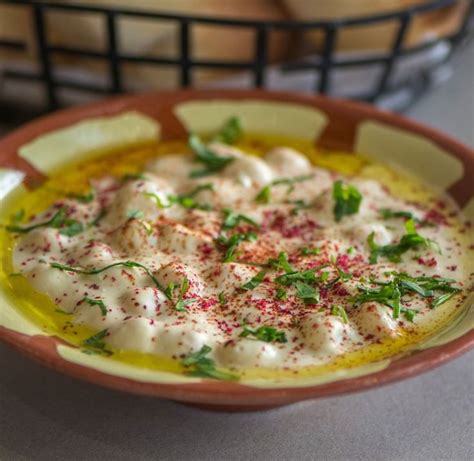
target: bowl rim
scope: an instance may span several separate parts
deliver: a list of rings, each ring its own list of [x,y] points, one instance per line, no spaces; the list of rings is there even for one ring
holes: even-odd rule
[[[57,338],[43,335],[29,336],[0,326],[0,340],[22,353],[47,366],[70,376],[111,388],[141,394],[172,399],[190,403],[231,406],[237,409],[243,406],[276,406],[302,400],[342,394],[364,390],[415,376],[449,361],[474,348],[474,329],[453,340],[391,361],[387,367],[379,371],[356,377],[345,378],[322,384],[304,386],[258,387],[232,382],[212,380],[180,384],[168,384],[139,381],[106,373],[62,358],[57,351],[57,345],[63,342]],[[19,147],[40,134],[66,126],[89,117],[112,115],[128,110],[147,101],[155,100],[166,109],[184,101],[218,99],[247,99],[287,102],[313,107],[328,113],[345,113],[357,116],[357,124],[364,120],[378,121],[423,136],[474,167],[474,150],[437,130],[396,114],[381,110],[367,104],[315,95],[261,90],[200,90],[192,89],[169,92],[152,92],[107,98],[95,103],[55,112],[38,118],[22,126],[0,140],[0,166],[11,156],[15,154]],[[14,166],[30,174],[39,175],[28,163],[16,157]]]

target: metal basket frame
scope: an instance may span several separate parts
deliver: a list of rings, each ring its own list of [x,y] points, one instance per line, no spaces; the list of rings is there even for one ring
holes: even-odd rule
[[[33,0],[0,0],[0,4],[16,5],[31,8],[33,13],[35,43],[39,65],[39,72],[14,69],[4,69],[4,78],[38,81],[43,83],[46,91],[48,112],[59,107],[58,89],[65,88],[108,94],[116,94],[124,91],[121,63],[134,63],[161,66],[176,66],[179,70],[181,87],[192,86],[192,69],[204,68],[246,70],[253,72],[253,87],[264,87],[267,68],[269,35],[273,31],[321,31],[324,35],[323,47],[318,62],[299,62],[280,65],[287,71],[295,70],[319,73],[319,77],[315,92],[329,94],[332,70],[339,68],[380,64],[384,67],[372,93],[357,96],[356,99],[374,102],[389,89],[389,79],[395,65],[401,57],[420,52],[447,40],[453,45],[446,59],[450,57],[456,45],[467,35],[469,18],[473,13],[474,0],[469,0],[468,11],[459,30],[447,37],[443,37],[409,48],[403,46],[411,22],[415,16],[459,3],[464,0],[436,0],[423,4],[383,14],[326,21],[260,21],[219,18],[207,16],[168,14],[139,9],[99,7],[77,3],[65,4],[49,1],[39,3]],[[119,49],[118,24],[122,16],[171,22],[179,27],[179,55],[175,58],[156,57],[121,53]],[[252,61],[211,60],[195,59],[191,57],[191,28],[197,24],[244,28],[255,31],[255,46],[254,57]],[[94,13],[103,17],[107,38],[105,51],[101,52],[78,47],[55,46],[48,43],[45,15],[52,10],[85,13]],[[336,42],[338,33],[345,28],[393,22],[398,22],[398,28],[389,51],[355,58],[337,58],[336,53]],[[106,61],[108,68],[108,87],[57,78],[54,74],[52,58],[55,55],[77,56]],[[27,44],[16,41],[0,40],[0,47],[26,51]]]

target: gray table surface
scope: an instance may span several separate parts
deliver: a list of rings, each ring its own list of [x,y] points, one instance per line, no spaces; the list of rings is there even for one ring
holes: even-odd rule
[[[302,403],[263,413],[231,414],[206,412],[171,402],[135,396],[107,390],[77,381],[43,368],[0,344],[0,460],[78,460],[101,459],[126,460],[206,460],[271,459],[294,460],[474,460],[474,406],[472,398],[474,372],[472,352],[440,368],[420,376],[368,392]],[[409,111],[408,115],[451,134],[468,144],[474,145],[474,47],[471,43],[455,60],[455,73],[449,81],[428,94]]]

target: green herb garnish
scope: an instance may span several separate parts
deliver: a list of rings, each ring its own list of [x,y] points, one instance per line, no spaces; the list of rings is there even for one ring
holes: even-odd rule
[[[94,269],[88,270],[65,265],[55,262],[50,263],[51,267],[64,271],[76,273],[86,275],[95,275],[103,272],[114,267],[120,267],[135,268],[135,267],[143,269],[149,277],[153,282],[157,288],[164,292],[167,297],[169,298],[165,290],[161,285],[153,274],[151,270],[142,264],[137,262],[131,261],[125,261],[121,262],[116,262],[99,269]]]
[[[431,308],[435,308],[443,304],[449,300],[456,294],[461,290],[455,290],[457,291],[453,291],[450,293],[446,293],[437,297],[432,300],[431,304]]]
[[[415,216],[412,212],[406,211],[394,210],[385,208],[379,210],[381,217],[386,220],[393,218],[402,218],[406,220],[412,220],[416,223],[422,226],[436,226],[436,224],[430,220],[420,219]]]
[[[397,283],[393,281],[377,289],[363,287],[359,286],[358,288],[362,293],[355,298],[356,304],[362,304],[368,302],[374,301],[391,307],[393,312],[392,316],[395,320],[399,317],[400,309],[401,308],[400,303],[401,293]]]
[[[285,343],[288,341],[285,332],[281,330],[277,330],[276,328],[268,326],[263,326],[253,330],[244,325],[243,327],[244,329],[239,336],[244,337],[252,336],[261,341],[268,342],[272,342]]]
[[[246,241],[253,241],[257,239],[257,234],[254,232],[247,232],[243,233],[239,233],[235,234],[228,238],[222,235],[217,239],[217,243],[226,248],[227,249],[224,258],[224,263],[232,262],[235,258],[236,254],[235,253],[237,247],[241,242]]]
[[[379,209],[379,212],[382,218],[384,219],[399,218],[410,219],[416,222],[419,222],[418,218],[416,218],[412,212],[405,211],[401,211],[389,209],[383,208],[385,209]]]
[[[297,282],[302,282],[308,284],[313,284],[318,283],[327,279],[327,276],[319,275],[321,276],[316,276],[316,271],[318,271],[325,267],[329,267],[329,264],[325,264],[314,268],[301,271],[297,271],[289,272],[278,277],[274,281],[279,284],[289,286]]]
[[[258,223],[257,223],[252,219],[245,215],[235,213],[231,210],[227,208],[222,210],[224,214],[224,220],[222,225],[222,229],[232,229],[240,224],[240,222],[244,222],[251,225],[255,227],[259,227]]]
[[[206,146],[197,135],[191,134],[188,140],[188,144],[194,153],[196,160],[204,164],[206,168],[199,170],[195,170],[191,172],[190,177],[195,178],[205,176],[219,172],[235,159],[232,157],[219,156],[211,149]]]
[[[287,298],[287,291],[282,287],[278,287],[276,293],[276,298],[280,300],[286,300]]]
[[[106,316],[108,311],[104,303],[101,299],[94,299],[86,297],[81,301],[87,302],[90,305],[99,307],[100,310],[103,316]]]
[[[401,262],[401,255],[411,249],[416,249],[420,247],[427,247],[434,242],[417,233],[414,220],[409,219],[405,224],[406,234],[402,236],[399,242],[395,244],[391,244],[380,246],[375,243],[375,233],[373,232],[369,235],[367,240],[370,251],[369,263],[373,264],[377,262],[379,256],[382,256],[393,262]]]
[[[188,354],[186,358],[183,359],[181,363],[184,367],[190,369],[187,373],[188,375],[198,377],[206,377],[221,380],[239,380],[238,376],[217,369],[214,361],[206,356],[212,351],[211,347],[204,345],[199,351]]]
[[[193,197],[187,196],[174,196],[176,197],[171,197],[169,198],[185,208],[190,209],[197,209],[205,211],[209,211],[212,210],[212,206],[210,204],[197,202]]]
[[[362,200],[362,196],[358,189],[354,186],[349,184],[345,184],[340,180],[334,182],[333,187],[333,198],[335,202],[334,209],[333,208],[336,222],[339,222],[344,216],[349,215],[356,214],[358,211]]]
[[[400,309],[404,316],[409,322],[413,322],[415,316],[416,314],[418,312],[414,310],[409,308],[403,308],[403,307]]]
[[[307,256],[310,255],[319,255],[321,251],[321,249],[319,248],[311,248],[305,247],[300,250],[301,255]]]
[[[134,209],[130,210],[128,210],[127,214],[127,218],[132,220],[137,219],[143,219],[144,217],[144,215],[143,211]]]
[[[268,186],[263,187],[256,196],[255,199],[256,202],[262,204],[267,204],[270,202],[271,194],[271,186],[267,185]]]
[[[220,305],[223,306],[227,303],[224,292],[220,292],[218,295],[218,300]]]
[[[286,252],[280,252],[277,258],[275,259],[269,259],[266,264],[267,266],[276,270],[282,270],[287,273],[295,272],[295,270],[291,265],[289,262],[288,255]]]
[[[356,305],[366,302],[375,301],[393,308],[394,310],[393,317],[398,318],[399,312],[402,312],[408,320],[412,321],[416,311],[404,308],[400,305],[401,299],[405,294],[412,293],[417,294],[425,298],[431,298],[430,307],[434,308],[444,303],[462,290],[451,285],[456,281],[452,279],[425,276],[413,277],[405,273],[400,273],[392,272],[393,279],[389,281],[378,281],[372,280],[372,283],[378,285],[378,288],[374,288],[359,286],[358,289],[362,293],[355,298]],[[435,297],[437,291],[445,293]]]
[[[318,289],[298,280],[295,282],[296,292],[296,296],[302,300],[306,304],[317,304],[320,300],[320,294]]]
[[[343,322],[343,323],[347,324],[349,321],[347,313],[342,305],[332,305],[331,310],[331,315],[333,315],[341,318]]]
[[[287,194],[289,194],[294,190],[295,184],[304,181],[311,179],[315,176],[311,175],[303,175],[290,178],[281,178],[273,181],[268,185],[264,186],[255,197],[255,202],[262,204],[269,204],[271,197],[271,188],[275,186],[282,185],[288,185]]]
[[[68,193],[66,197],[71,198],[82,203],[91,203],[95,198],[95,193],[93,189],[91,191],[86,194],[84,194]]]
[[[159,194],[148,192],[144,192],[143,195],[152,199],[155,203],[157,207],[162,209],[164,208],[168,208],[172,206],[174,202],[168,199],[170,198],[168,197],[165,199],[169,201],[162,200],[164,199],[158,195]]]
[[[234,144],[240,140],[243,135],[243,132],[240,119],[234,116],[228,119],[216,135],[212,139],[212,141],[222,142],[230,145]]]
[[[72,237],[82,232],[83,232],[84,228],[83,224],[80,222],[76,220],[70,219],[66,219],[64,222],[64,227],[62,227],[59,231],[60,234],[65,236]]]
[[[254,289],[263,282],[266,275],[266,271],[260,271],[253,277],[247,282],[241,286],[241,289],[249,291]]]
[[[298,215],[301,210],[311,208],[313,204],[307,203],[301,199],[297,199],[299,200],[287,200],[285,203],[297,205],[291,210],[291,215]]]
[[[194,199],[194,195],[195,195],[202,190],[207,189],[207,185],[203,185],[202,187],[198,187],[192,191],[191,191],[189,195],[169,195],[166,197],[166,201],[156,193],[145,192],[144,195],[153,199],[156,205],[161,209],[170,207],[174,204],[179,204],[185,208],[192,209],[198,209],[208,211],[212,209],[212,206],[208,204],[203,204],[198,202]]]
[[[73,219],[67,218],[65,208],[60,208],[49,220],[39,223],[24,227],[16,225],[10,225],[6,226],[6,229],[11,232],[20,233],[27,233],[35,229],[42,227],[49,227],[59,229],[60,234],[71,237],[81,233],[84,229],[82,223]]]
[[[185,277],[182,281],[180,286],[178,299],[175,305],[175,310],[181,312],[187,312],[187,311],[186,307],[197,300],[196,298],[184,299],[183,298],[189,287],[189,281],[187,277]]]
[[[212,183],[203,183],[205,184],[200,184],[186,194],[184,194],[184,196],[193,197],[204,190],[215,191],[215,185]]]
[[[103,329],[105,330],[100,331],[92,336],[83,341],[82,344],[87,348],[89,352],[97,353],[111,356],[112,352],[106,349],[106,345],[103,339],[108,335],[108,329]]]
[[[61,226],[65,219],[66,213],[65,209],[61,208],[48,220],[43,222],[24,227],[15,225],[10,225],[6,226],[6,230],[11,232],[22,233],[27,233],[37,228],[44,227],[52,227],[56,228]]]

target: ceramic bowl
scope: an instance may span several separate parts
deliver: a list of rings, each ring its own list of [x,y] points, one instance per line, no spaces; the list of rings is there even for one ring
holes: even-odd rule
[[[323,147],[363,154],[400,166],[449,193],[471,219],[474,215],[474,154],[472,150],[446,135],[396,115],[380,111],[366,105],[321,97],[259,91],[185,91],[118,97],[83,107],[62,111],[43,117],[20,128],[0,141],[0,199],[4,199],[18,187],[34,188],[43,181],[52,167],[76,158],[82,151],[71,147],[54,152],[39,152],[23,147],[41,135],[95,117],[116,116],[133,110],[159,122],[162,140],[181,138],[191,129],[199,132],[215,129],[227,115],[236,114],[255,132],[275,133],[306,138]],[[364,366],[313,379],[250,383],[242,383],[195,379],[127,366],[106,358],[88,355],[52,336],[45,335],[38,326],[30,324],[15,307],[14,299],[8,299],[0,285],[0,339],[32,358],[63,373],[111,388],[184,402],[209,408],[237,411],[269,408],[303,400],[363,390],[412,376],[430,369],[456,357],[470,349],[474,343],[474,303],[471,297],[456,320],[443,331],[407,354]],[[142,136],[156,136],[156,130],[142,134],[128,130],[125,141],[132,143]]]

